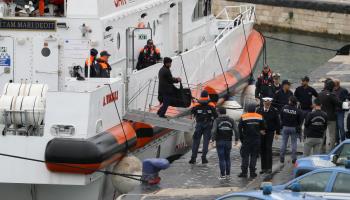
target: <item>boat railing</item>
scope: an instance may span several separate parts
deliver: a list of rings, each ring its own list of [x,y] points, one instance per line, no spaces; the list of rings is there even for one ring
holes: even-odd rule
[[[225,6],[223,10],[218,13],[216,17],[218,24],[219,29],[222,29],[218,36],[215,38],[214,42],[216,43],[227,33],[233,29],[237,29],[242,23],[247,24],[255,21],[255,6],[250,4],[246,5],[234,6]],[[235,15],[235,18],[231,17]]]

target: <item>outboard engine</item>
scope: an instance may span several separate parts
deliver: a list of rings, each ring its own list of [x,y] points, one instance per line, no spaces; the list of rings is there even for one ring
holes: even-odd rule
[[[153,158],[151,159],[145,159],[143,162],[142,179],[151,185],[157,184],[159,183],[161,179],[159,176],[159,172],[162,170],[169,168],[170,164],[168,160],[166,159]]]

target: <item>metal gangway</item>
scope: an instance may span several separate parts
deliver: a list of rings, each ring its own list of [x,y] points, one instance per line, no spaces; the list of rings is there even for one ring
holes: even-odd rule
[[[131,104],[134,99],[139,98],[145,98],[144,107],[142,108],[133,108],[128,106],[123,119],[135,122],[139,122],[153,125],[154,126],[169,129],[176,130],[188,133],[192,133],[194,131],[195,121],[191,117],[191,113],[189,108],[175,108],[179,112],[172,117],[163,118],[159,117],[155,112],[157,108],[158,109],[154,99],[158,97],[156,89],[155,89],[158,81],[157,77],[149,80],[148,84],[141,88],[129,100],[128,104]],[[144,95],[140,95],[142,92],[142,90],[148,91]],[[171,109],[171,107],[168,108]]]

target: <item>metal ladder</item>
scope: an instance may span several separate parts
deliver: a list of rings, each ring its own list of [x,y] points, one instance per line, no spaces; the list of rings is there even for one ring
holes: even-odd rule
[[[130,110],[128,111],[127,111],[123,118],[126,120],[129,120],[137,122],[141,122],[154,125],[155,126],[165,128],[182,131],[190,133],[194,131],[194,120],[181,117],[177,118],[160,118],[157,114],[149,112],[143,111],[134,110]]]

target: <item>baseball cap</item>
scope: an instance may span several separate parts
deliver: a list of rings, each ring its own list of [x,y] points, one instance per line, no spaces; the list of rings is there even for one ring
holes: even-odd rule
[[[304,77],[300,80],[305,81],[309,82],[310,80],[311,79],[307,76]]]
[[[101,58],[103,56],[109,56],[107,57],[112,56],[106,51],[102,51],[100,54]]]

